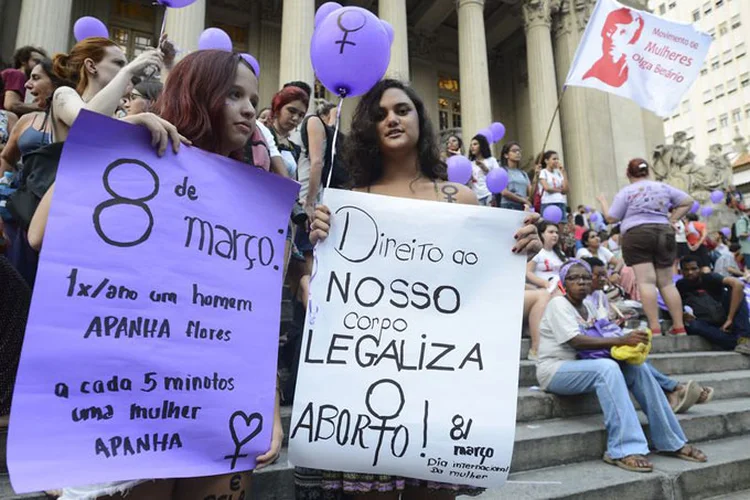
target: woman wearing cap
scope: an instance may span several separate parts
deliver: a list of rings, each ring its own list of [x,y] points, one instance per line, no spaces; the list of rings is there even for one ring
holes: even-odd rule
[[[663,297],[673,321],[672,334],[682,335],[686,334],[682,317],[682,301],[672,279],[673,264],[676,256],[676,242],[673,224],[687,214],[694,200],[689,195],[669,185],[651,180],[649,164],[643,159],[637,158],[630,161],[627,168],[627,174],[630,184],[618,192],[610,208],[602,195],[598,197],[608,222],[612,223],[621,221],[622,251],[626,265],[632,267],[635,273],[645,314],[654,335],[661,334],[657,296],[657,288]]]
[[[649,446],[628,391],[632,392],[647,417],[653,446],[658,452],[689,461],[704,462],[708,459],[699,449],[689,444],[663,392],[647,363],[638,364],[618,363],[611,358],[577,359],[582,351],[609,349],[616,346],[635,346],[648,340],[647,331],[633,331],[625,335],[605,337],[588,336],[589,332],[595,329],[597,312],[592,304],[583,300],[591,293],[592,275],[590,266],[583,261],[571,260],[560,269],[560,281],[565,292],[564,296],[553,298],[547,306],[540,328],[540,344],[536,372],[539,384],[545,391],[561,395],[572,395],[595,392],[603,412],[607,436],[607,448],[603,458],[605,462],[633,472],[652,472],[653,466],[647,458]]]

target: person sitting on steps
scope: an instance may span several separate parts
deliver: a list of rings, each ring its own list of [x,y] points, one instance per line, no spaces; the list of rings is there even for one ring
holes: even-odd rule
[[[629,393],[630,389],[647,417],[652,443],[658,452],[688,461],[704,462],[708,459],[701,450],[689,444],[663,392],[646,363],[638,365],[625,363],[619,364],[612,359],[577,359],[579,352],[584,350],[609,349],[614,346],[636,346],[649,340],[645,331],[633,331],[623,336],[599,338],[586,335],[587,330],[593,328],[597,312],[584,300],[591,292],[592,275],[590,266],[583,261],[573,260],[561,267],[560,279],[566,295],[551,300],[545,312],[540,329],[540,347],[536,373],[540,386],[546,391],[561,395],[576,395],[595,391],[602,409],[607,433],[607,449],[603,457],[604,462],[634,472],[652,472],[653,466],[646,456],[649,452],[648,444]]]

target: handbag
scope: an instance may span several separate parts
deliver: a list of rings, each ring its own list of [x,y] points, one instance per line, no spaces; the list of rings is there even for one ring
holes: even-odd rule
[[[607,319],[602,318],[595,321],[591,327],[580,325],[579,327],[583,335],[599,338],[611,338],[621,336],[622,331],[619,326]],[[601,348],[603,349],[582,350],[577,353],[578,359],[612,359],[611,348]]]
[[[8,199],[7,208],[18,225],[27,231],[41,199],[56,179],[56,174],[63,148],[64,142],[54,142],[54,123],[53,121],[52,134],[52,143],[46,145],[25,155],[22,160],[23,166],[22,173],[18,188]],[[52,105],[50,105],[50,112],[48,118],[52,117]]]

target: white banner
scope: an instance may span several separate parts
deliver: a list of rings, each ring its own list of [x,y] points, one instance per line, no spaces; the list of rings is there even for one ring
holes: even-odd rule
[[[670,116],[697,77],[708,53],[712,39],[709,34],[698,31],[692,24],[669,21],[654,15],[624,6],[613,0],[599,0],[589,21],[566,80],[566,85],[594,88],[628,98],[662,117]]]
[[[521,224],[524,213],[484,207],[431,202],[328,189],[325,201],[332,213],[330,237],[317,248],[290,433],[290,459],[295,465],[329,470],[401,476],[448,483],[490,487],[505,483],[510,465],[514,438],[526,258],[512,254],[513,234]]]

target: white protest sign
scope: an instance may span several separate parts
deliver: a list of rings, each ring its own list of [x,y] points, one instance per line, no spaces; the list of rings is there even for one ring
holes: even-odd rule
[[[457,484],[489,487],[504,484],[509,469],[514,439],[523,302],[525,258],[511,254],[514,233],[520,226],[524,213],[489,208],[406,199],[329,189],[325,197],[332,214],[330,236],[316,248],[316,263],[312,282],[290,433],[290,459],[295,465],[330,470],[392,475]]]

